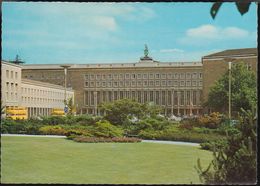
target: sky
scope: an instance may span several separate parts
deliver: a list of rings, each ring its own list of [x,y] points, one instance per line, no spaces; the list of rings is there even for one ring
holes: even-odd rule
[[[201,57],[212,53],[228,49],[245,48],[250,48],[257,47],[257,8],[255,3],[251,3],[250,8],[248,13],[241,16],[236,8],[235,3],[224,3],[218,13],[216,19],[211,19],[210,10],[212,3],[184,3],[180,2],[168,3],[93,3],[38,2],[2,2],[2,59],[7,60],[14,60],[17,53],[26,64],[51,64],[74,63],[78,64],[99,63],[119,63],[138,62],[143,55],[144,45],[147,44],[149,51],[149,56],[157,61],[166,62],[186,62],[201,61]]]

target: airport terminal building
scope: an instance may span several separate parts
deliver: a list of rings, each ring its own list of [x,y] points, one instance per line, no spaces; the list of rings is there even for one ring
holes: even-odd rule
[[[202,57],[202,61],[192,62],[161,62],[153,60],[147,53],[138,61],[133,63],[93,64],[65,64],[70,66],[68,70],[67,79],[67,87],[71,87],[74,91],[75,103],[78,115],[87,113],[96,115],[103,114],[98,106],[102,103],[125,98],[134,99],[141,103],[149,102],[153,102],[164,107],[166,115],[189,115],[191,114],[196,115],[209,111],[201,106],[206,99],[211,85],[228,70],[228,62],[232,60],[232,63],[241,62],[246,63],[248,68],[256,72],[257,66],[257,58],[258,56],[256,48],[247,48],[243,49],[237,49],[227,50]],[[64,69],[58,64],[26,64],[22,66],[22,78],[27,79],[55,84],[60,86],[64,86]]]

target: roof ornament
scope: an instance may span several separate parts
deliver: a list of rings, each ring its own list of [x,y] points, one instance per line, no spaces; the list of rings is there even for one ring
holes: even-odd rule
[[[149,52],[148,49],[147,45],[145,43],[144,56],[144,57],[148,57]]]

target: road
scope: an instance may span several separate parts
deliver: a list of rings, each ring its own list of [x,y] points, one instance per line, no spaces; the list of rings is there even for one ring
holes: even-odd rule
[[[154,143],[167,144],[182,145],[195,146],[199,147],[201,145],[198,143],[185,142],[177,141],[169,141],[153,140],[142,140],[142,142],[147,143]],[[1,134],[1,136],[16,136],[33,137],[44,137],[61,138],[66,138],[66,136],[49,135],[34,135],[18,134]]]

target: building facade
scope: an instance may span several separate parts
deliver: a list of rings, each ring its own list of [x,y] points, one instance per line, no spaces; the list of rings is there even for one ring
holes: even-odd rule
[[[165,114],[170,115],[172,114],[177,115],[200,114],[202,109],[201,105],[202,89],[203,76],[202,73],[202,66],[201,62],[162,63],[154,60],[148,57],[149,58],[141,58],[138,63],[106,64],[90,64],[86,65],[76,64],[71,64],[68,73],[68,79],[67,86],[71,86],[75,92],[75,105],[76,103],[78,113],[99,114],[103,114],[99,107],[101,103],[114,101],[120,99],[127,98],[136,100],[141,103],[152,102],[165,108]],[[23,65],[23,77],[64,85],[64,77],[63,68],[59,65]]]
[[[16,65],[11,63],[2,61],[1,65],[3,66],[1,71],[2,75],[1,80],[1,102],[3,106],[7,107],[27,107],[28,117],[39,116],[45,116],[50,115],[53,108],[58,109],[63,109],[64,107],[65,90],[62,86],[54,84],[47,83],[40,81],[36,81],[24,78],[21,78],[22,68],[20,65]],[[74,101],[74,92],[71,88],[66,91],[67,99],[72,98]]]
[[[71,87],[74,91],[75,103],[77,109],[77,113],[99,114],[103,114],[98,106],[103,103],[125,98],[134,99],[141,103],[152,102],[165,108],[165,115],[183,115],[200,114],[206,111],[202,109],[202,104],[206,101],[210,87],[228,70],[228,61],[232,60],[233,63],[238,62],[245,62],[249,68],[256,72],[257,66],[257,48],[250,48],[248,49],[243,49],[227,50],[202,57],[202,60],[197,62],[162,62],[156,61],[148,56],[148,51],[145,51],[145,56],[141,58],[138,62],[133,63],[95,64],[67,64],[69,67],[67,75],[67,87]],[[28,64],[22,65],[22,77],[28,79],[56,84],[56,85],[65,86],[63,66],[56,64]]]

